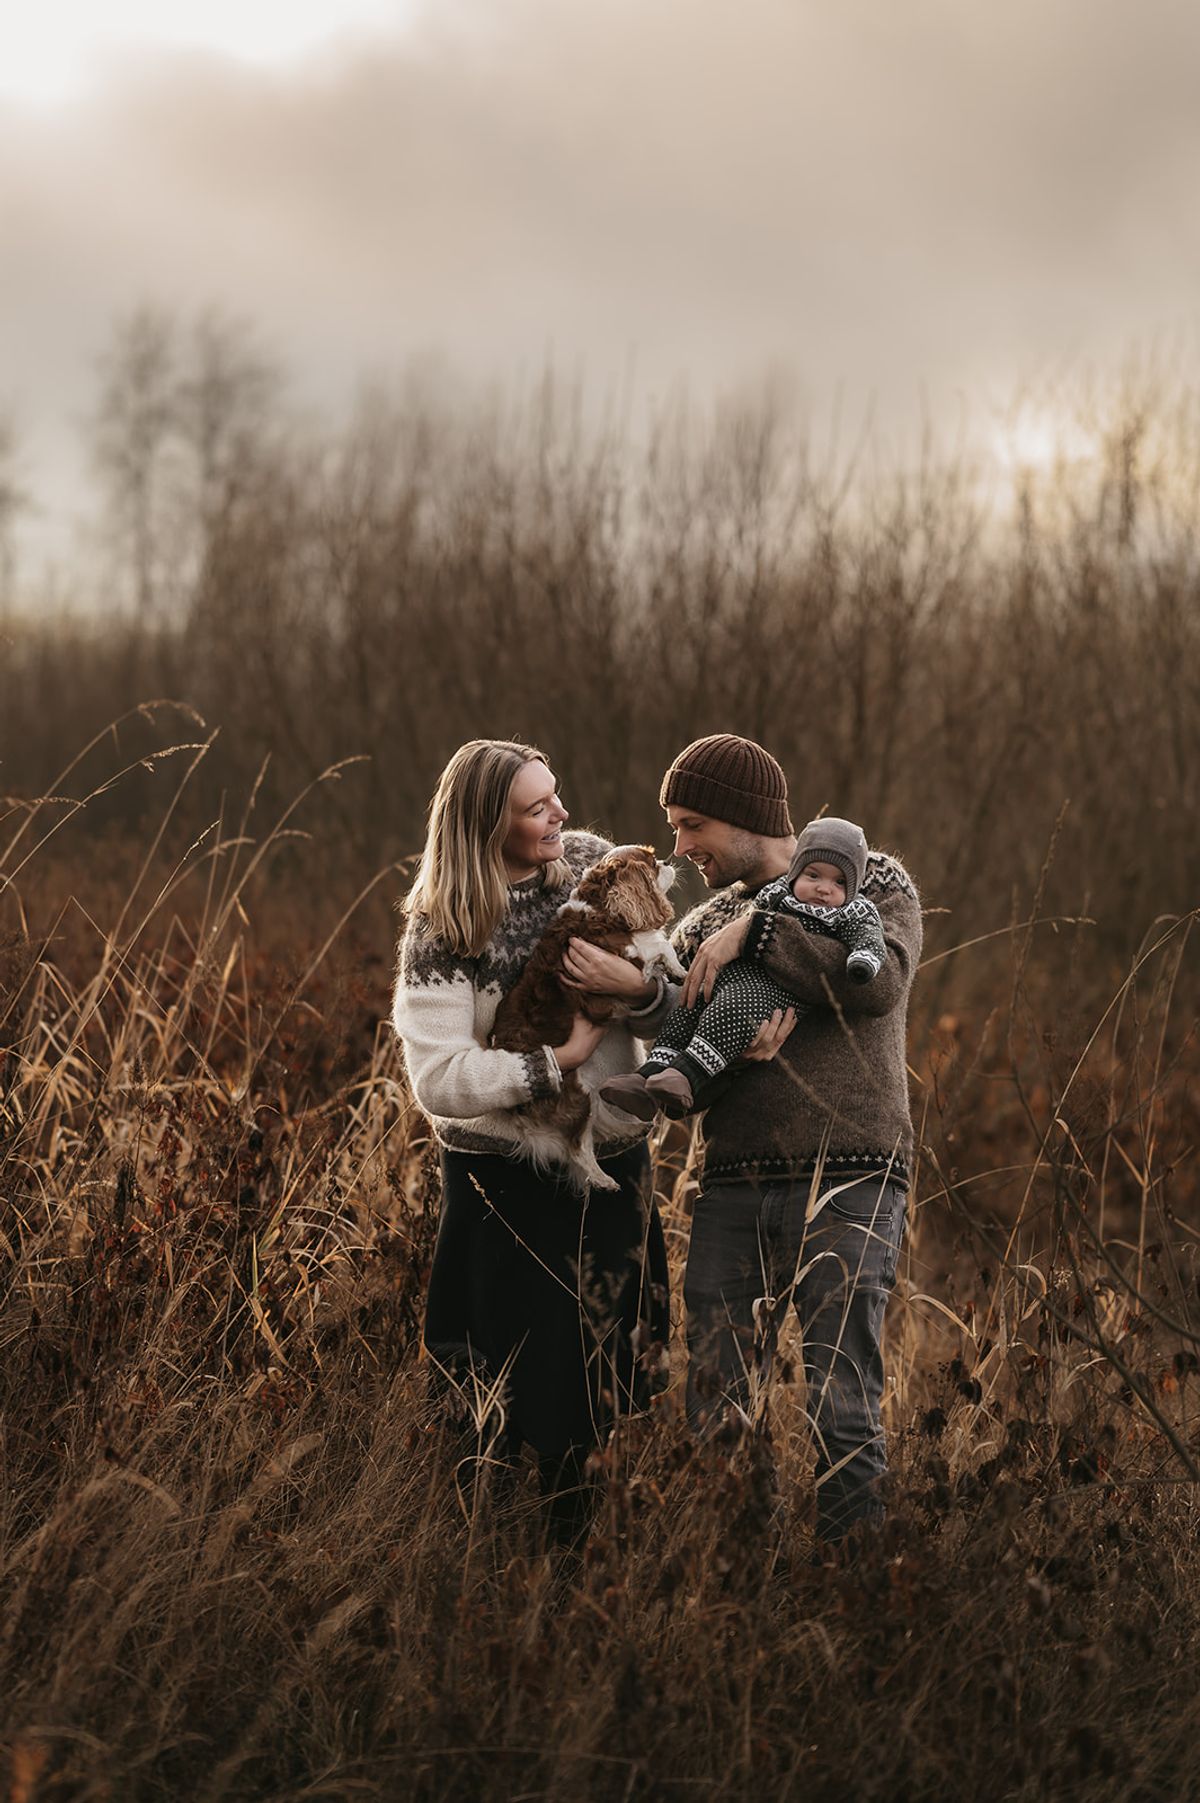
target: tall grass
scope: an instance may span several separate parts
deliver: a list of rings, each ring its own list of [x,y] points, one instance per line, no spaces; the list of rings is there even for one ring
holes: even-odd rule
[[[1157,1798],[1194,1795],[1200,1213],[1194,835],[1200,750],[1196,391],[1154,377],[1072,397],[1093,456],[1013,479],[989,510],[979,469],[931,453],[907,473],[824,452],[772,406],[664,410],[644,443],[583,428],[577,397],[548,385],[525,407],[451,410],[416,390],[369,402],[344,433],[289,426],[264,364],[208,325],[187,368],[145,320],[107,369],[98,442],[111,499],[113,607],[49,617],[9,607],[0,637],[0,1406],[0,1731],[10,1798],[908,1796]],[[678,1343],[672,1387],[647,1418],[624,1422],[596,1466],[597,1516],[582,1550],[548,1547],[534,1472],[495,1473],[472,1431],[430,1410],[418,1330],[438,1212],[434,1154],[385,1024],[394,914],[436,772],[465,737],[521,734],[546,745],[576,816],[627,837],[661,837],[657,778],[687,738],[726,727],[759,736],[784,759],[799,815],[829,803],[912,863],[929,913],[908,1049],[920,1151],[910,1231],[887,1329],[893,1492],[889,1529],[852,1567],[812,1563],[810,1448],[796,1348],[785,1335],[755,1431],[697,1447],[684,1429]],[[697,1176],[693,1143],[675,1127],[656,1148],[656,1180],[678,1297]]]
[[[274,805],[264,783],[207,819],[208,730],[189,719],[185,744],[78,809],[33,795],[4,821],[0,1027],[0,1333],[5,1482],[0,1507],[0,1728],[11,1798],[906,1797],[1157,1799],[1193,1795],[1200,1576],[1197,1534],[1197,1069],[1191,916],[1166,920],[1156,865],[1153,919],[1108,987],[1115,951],[1087,925],[1048,922],[1053,861],[1020,903],[979,912],[980,944],[933,949],[910,1047],[921,1151],[912,1224],[888,1325],[893,1494],[888,1532],[851,1567],[813,1563],[808,1435],[794,1346],[772,1362],[770,1407],[756,1431],[697,1447],[682,1425],[680,1375],[649,1417],[624,1423],[596,1466],[597,1516],[578,1554],[548,1548],[533,1471],[500,1481],[471,1434],[430,1412],[417,1341],[438,1205],[431,1148],[386,1028],[388,911],[402,876],[386,866],[337,902],[297,892],[329,852],[288,835],[336,825],[322,803],[362,775],[315,770],[312,790]],[[695,1183],[694,1147],[675,1127],[657,1148],[656,1177],[677,1291]],[[88,817],[142,779],[168,788],[130,866]],[[85,759],[53,791],[86,793],[97,772]],[[170,716],[150,720],[171,752]]]

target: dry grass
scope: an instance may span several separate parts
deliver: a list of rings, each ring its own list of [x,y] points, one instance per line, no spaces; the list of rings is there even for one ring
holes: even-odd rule
[[[198,441],[172,413],[114,516],[136,614],[4,620],[0,705],[7,812],[0,821],[0,1373],[5,1478],[0,1504],[0,1721],[10,1799],[907,1797],[1161,1799],[1195,1795],[1200,1192],[1194,922],[1200,711],[1199,397],[1152,381],[1094,401],[1095,462],[1017,486],[1009,530],[985,519],[962,463],[854,482],[768,411],[661,418],[642,454],[576,430],[569,399],[547,390],[525,414],[453,419],[412,398],[372,406],[348,433],[301,442],[271,415],[270,389],[249,362]],[[437,1212],[433,1156],[385,1025],[393,914],[437,768],[464,737],[519,733],[544,741],[574,802],[625,837],[658,835],[657,774],[682,742],[716,727],[752,732],[782,755],[802,808],[828,803],[910,858],[930,910],[909,1046],[921,1153],[911,1231],[888,1327],[894,1494],[890,1529],[851,1570],[813,1566],[803,1394],[776,1360],[767,1434],[697,1449],[681,1424],[679,1383],[605,1452],[594,1530],[580,1558],[546,1552],[534,1482],[500,1480],[428,1410],[417,1338]],[[657,1178],[676,1281],[681,1273],[696,1173],[678,1132],[658,1149]]]
[[[8,816],[0,1015],[4,1468],[0,1523],[0,1690],[10,1798],[910,1797],[1155,1799],[1193,1795],[1200,1601],[1195,997],[1188,966],[1190,919],[1158,922],[1105,995],[1091,929],[1036,925],[1036,896],[1020,929],[931,965],[911,1050],[923,1152],[912,1229],[889,1322],[894,1498],[889,1531],[847,1570],[813,1566],[803,1396],[777,1360],[769,1431],[698,1449],[681,1426],[679,1379],[648,1419],[626,1422],[603,1457],[594,1528],[580,1556],[546,1551],[533,1475],[503,1484],[427,1408],[417,1336],[437,1210],[432,1154],[386,1029],[389,873],[328,932],[277,901],[306,869],[288,837],[315,798],[255,836],[249,810],[172,860],[169,830],[207,753],[194,759],[125,887],[82,870],[63,908],[64,864],[25,857],[62,811],[33,804]],[[677,1278],[695,1180],[690,1147],[675,1137],[659,1148],[658,1187]]]

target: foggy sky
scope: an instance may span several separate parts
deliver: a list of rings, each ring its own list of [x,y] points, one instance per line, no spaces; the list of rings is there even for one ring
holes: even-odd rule
[[[924,388],[934,409],[980,404],[1020,374],[1079,355],[1106,361],[1160,334],[1193,335],[1200,282],[1200,8],[1189,0],[649,0],[439,0],[406,33],[279,77],[198,55],[160,54],[115,68],[81,99],[35,112],[0,99],[0,407],[16,413],[27,481],[54,521],[82,502],[77,420],[94,392],[94,360],[118,315],[147,300],[190,313],[209,302],[252,320],[306,397],[331,406],[359,377],[436,348],[466,378],[535,376],[550,356],[601,389],[632,368],[637,392],[650,399],[680,373],[700,395],[785,362],[819,406],[838,383],[899,418]]]

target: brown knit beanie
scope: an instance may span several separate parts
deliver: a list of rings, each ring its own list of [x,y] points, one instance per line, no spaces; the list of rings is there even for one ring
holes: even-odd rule
[[[858,824],[837,817],[825,816],[807,824],[799,836],[796,849],[786,878],[790,886],[809,862],[831,862],[841,870],[846,880],[846,901],[853,901],[864,880],[868,850],[865,834]]]
[[[659,799],[663,808],[676,805],[768,837],[785,837],[794,831],[788,812],[786,778],[777,760],[756,742],[733,734],[715,734],[694,741],[677,756],[664,776]]]

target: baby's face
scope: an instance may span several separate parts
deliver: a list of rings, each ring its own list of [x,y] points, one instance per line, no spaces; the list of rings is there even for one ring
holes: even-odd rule
[[[792,884],[792,893],[797,900],[827,907],[841,907],[846,903],[847,888],[845,876],[839,867],[829,862],[816,860],[806,864]]]

